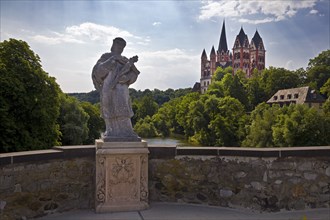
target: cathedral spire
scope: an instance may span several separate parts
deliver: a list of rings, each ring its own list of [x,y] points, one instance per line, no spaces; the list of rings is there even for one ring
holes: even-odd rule
[[[254,37],[253,36],[252,40],[257,48],[259,47],[260,42],[262,42],[262,39],[259,34],[257,30],[256,31]]]
[[[225,54],[228,50],[228,49],[226,37],[225,25],[225,21],[224,19],[223,24],[220,37],[218,51],[220,54],[222,50]]]

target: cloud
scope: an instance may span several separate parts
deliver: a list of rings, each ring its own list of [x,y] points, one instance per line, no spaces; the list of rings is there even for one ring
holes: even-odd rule
[[[308,13],[313,14],[317,14],[318,12],[318,10],[313,9]]]
[[[285,65],[285,68],[291,70],[295,69],[294,68],[294,62],[292,60],[290,60],[288,61],[287,62]]]
[[[229,17],[237,19],[241,22],[248,23],[256,24],[274,22],[284,20],[295,16],[298,11],[304,9],[311,9],[312,13],[318,12],[313,8],[318,0],[299,1],[295,0],[278,1],[244,0],[229,1],[223,0],[218,1],[211,0],[209,1],[203,1],[200,10],[200,14],[198,18],[201,20],[208,20],[215,17]],[[258,18],[251,18],[252,15]]]
[[[141,44],[147,44],[149,39],[145,40],[138,36],[136,36],[129,32],[118,28],[113,26],[107,26],[88,22],[80,24],[66,27],[63,33],[56,32],[52,32],[47,35],[35,35],[31,37],[34,41],[36,41],[40,43],[53,45],[63,43],[74,43],[79,44],[96,41],[106,45],[109,45],[114,38],[120,36],[124,38],[133,38],[137,40],[140,40]]]
[[[63,43],[72,43],[83,44],[84,42],[84,41],[76,39],[69,35],[57,34],[57,36],[53,36],[37,35],[32,36],[31,38],[35,41],[45,44],[53,45]]]
[[[269,17],[262,19],[257,20],[259,19],[254,20],[248,19],[244,19],[244,18],[237,20],[241,23],[257,24],[268,23],[274,21],[274,19]]]
[[[153,22],[153,24],[151,25],[155,26],[159,26],[163,23],[156,21],[158,22]]]
[[[141,89],[149,88],[150,89],[156,88],[160,89],[175,88],[181,88],[192,87],[199,78],[199,54],[197,55],[191,54],[184,50],[176,48],[167,50],[149,51],[139,52],[139,61],[137,64],[137,66],[141,72],[137,81],[133,86],[134,88]]]

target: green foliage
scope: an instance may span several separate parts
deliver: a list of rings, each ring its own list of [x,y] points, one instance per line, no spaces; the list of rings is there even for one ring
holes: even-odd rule
[[[260,103],[251,114],[251,122],[247,129],[247,135],[244,141],[243,140],[242,146],[249,147],[270,147],[274,146],[272,135],[272,128],[276,121],[276,117],[277,117],[281,110],[278,105],[273,105],[272,107],[265,103]]]
[[[100,95],[98,91],[97,90],[93,90],[93,91],[86,93],[69,93],[66,95],[72,96],[79,100],[81,102],[88,102],[92,104],[96,104],[100,102]]]
[[[60,126],[60,130],[62,134],[61,137],[61,141],[62,145],[79,145],[84,143],[88,138],[88,124],[89,116],[84,110],[77,99],[73,97],[62,94],[60,100],[61,102],[60,115],[58,119],[58,122]]]
[[[241,102],[245,107],[245,109],[249,109],[249,103],[246,89],[245,89],[242,78],[239,74],[234,75],[234,76],[230,74],[226,74],[222,81],[221,81],[224,93],[225,96],[229,96],[235,98]],[[246,79],[243,75],[244,80],[246,80]]]
[[[138,101],[135,101],[136,103],[137,108],[135,113],[139,119],[143,119],[147,116],[148,116],[152,117],[158,110],[158,105],[154,100],[151,95],[147,95],[143,97],[142,98],[142,99]]]
[[[99,134],[105,130],[104,121],[101,117],[100,114],[100,106],[98,105],[92,105],[91,103],[87,102],[83,102],[82,101],[81,106],[83,109],[88,115],[89,116],[87,124],[88,129],[88,133],[87,140],[86,138],[83,142],[83,144],[93,144],[95,143],[95,139],[99,139],[101,135]]]
[[[277,122],[272,128],[273,132],[274,146],[280,147],[303,146],[316,146],[329,144],[330,138],[327,132],[327,129],[329,132],[330,126],[329,121],[325,119],[324,114],[319,112],[314,108],[310,108],[304,105],[290,105],[282,108],[282,114],[277,118]]]
[[[319,55],[314,58],[310,59],[308,64],[308,68],[306,69],[310,69],[317,66],[330,66],[330,50],[326,50],[326,51],[321,52]]]
[[[214,146],[214,145],[221,146],[239,146],[243,135],[245,120],[245,114],[244,107],[237,99],[230,97],[218,98],[215,96],[208,96],[203,99],[194,103],[190,109],[189,118],[193,121],[189,123],[194,127],[195,133],[191,138],[201,144],[205,145]]]
[[[164,104],[163,105],[158,111],[154,116],[153,114],[152,120],[160,136],[167,137],[173,132],[175,133],[182,134],[182,130],[176,119],[176,106],[180,103],[181,99],[182,98],[176,98]]]
[[[330,77],[322,87],[321,86],[320,92],[328,97],[330,97]]]
[[[270,67],[269,69],[265,69],[262,73],[261,78],[263,88],[265,92],[267,98],[269,98],[279,90],[282,89],[294,88],[301,84],[301,81],[299,75],[295,72],[281,68]],[[266,101],[268,100],[263,100]]]
[[[303,146],[313,146],[326,145],[330,144],[330,137],[327,132],[330,128],[330,118],[322,111],[318,111],[314,108],[310,108],[305,105],[294,105],[286,106],[281,108],[277,105],[272,106],[268,106],[265,104],[261,104],[252,112],[251,117],[252,122],[248,129],[248,134],[242,145],[249,147],[280,147]]]
[[[244,136],[244,127],[246,119],[244,107],[237,99],[230,97],[225,97],[218,100],[217,106],[218,112],[212,116],[209,124],[208,128],[214,132],[215,136],[215,145],[222,146],[240,146],[241,141]]]
[[[140,119],[136,124],[134,127],[135,132],[140,136],[146,138],[155,137],[157,136],[157,132],[155,127],[152,121],[150,116],[146,116],[144,119]]]
[[[54,78],[49,76],[42,68],[40,62],[40,58],[32,51],[27,43],[20,40],[11,39],[0,43],[0,137],[0,152],[5,152],[29,150],[46,149],[58,144],[59,130],[56,120],[59,114],[59,97],[60,89]]]
[[[229,73],[230,74],[234,73],[233,72],[233,68],[232,67],[228,67],[224,69],[220,68],[222,67],[217,67],[216,71],[213,74],[212,79],[213,83],[215,81],[221,81],[225,75]]]
[[[306,83],[313,88],[319,91],[319,90],[327,81],[330,77],[330,50],[322,51],[319,55],[314,58],[310,59],[308,64],[306,78]]]
[[[143,91],[139,90],[138,91],[132,88],[129,89],[130,95],[130,96],[133,102],[137,100],[141,100],[144,96],[152,96],[155,102],[160,106],[169,101],[172,99],[180,97],[185,95],[191,92],[191,88],[179,89],[174,90],[172,89],[168,89],[164,91],[163,91],[156,89],[152,90],[147,89]]]
[[[188,94],[185,96],[183,96],[176,106],[175,111],[176,109],[175,119],[182,130],[183,131],[181,134],[185,133],[186,137],[187,137],[191,135],[192,131],[188,122],[189,105],[193,102],[198,100],[200,96],[199,93],[195,92],[193,93]]]
[[[252,76],[247,82],[246,86],[247,96],[249,102],[250,108],[249,110],[253,110],[257,105],[267,100],[268,97],[269,99],[269,96],[267,96],[266,91],[265,91],[261,76],[261,73],[260,73],[256,71]]]

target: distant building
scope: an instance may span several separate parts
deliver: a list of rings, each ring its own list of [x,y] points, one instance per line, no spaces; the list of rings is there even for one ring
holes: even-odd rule
[[[210,59],[208,59],[205,49],[203,50],[201,58],[201,68],[200,89],[201,93],[205,92],[211,83],[211,79],[217,67],[225,68],[230,66],[234,68],[233,69],[234,74],[240,69],[246,73],[246,77],[250,77],[254,69],[261,71],[265,68],[265,50],[264,46],[263,41],[257,30],[255,34],[250,43],[249,43],[247,35],[244,32],[242,27],[234,42],[232,52],[228,51],[225,26],[225,22],[223,22],[219,43],[217,51],[216,52],[213,45],[210,54]]]
[[[314,107],[318,109],[322,107],[322,105],[326,100],[320,94],[316,93],[316,91],[311,89],[311,88],[307,86],[305,87],[295,88],[279,90],[266,102],[269,104],[278,104],[281,106],[293,104],[304,104],[309,106],[310,107]]]

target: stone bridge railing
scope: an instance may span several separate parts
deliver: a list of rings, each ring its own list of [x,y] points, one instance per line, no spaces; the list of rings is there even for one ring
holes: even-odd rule
[[[330,147],[267,148],[263,149],[251,148],[194,147],[158,146],[153,145],[149,147],[149,200],[205,204],[230,207],[244,207],[258,210],[271,211],[277,211],[283,209],[301,209],[325,207],[330,207]],[[0,154],[0,219],[15,219],[35,217],[55,212],[61,212],[73,209],[86,209],[94,208],[95,174],[95,146],[63,146],[47,150],[23,152]]]

